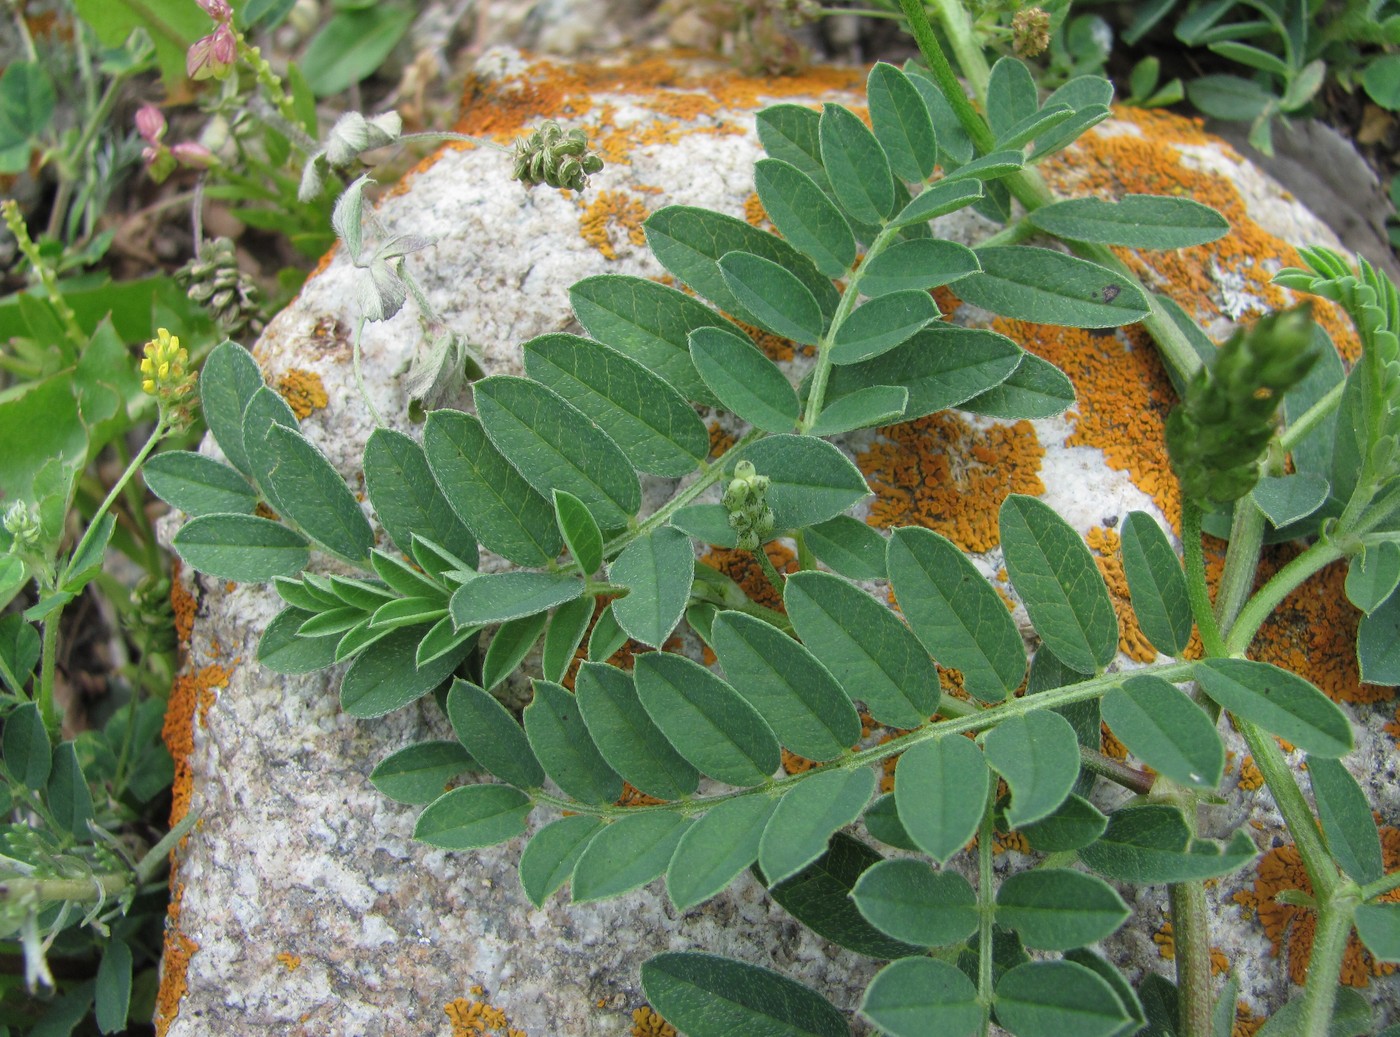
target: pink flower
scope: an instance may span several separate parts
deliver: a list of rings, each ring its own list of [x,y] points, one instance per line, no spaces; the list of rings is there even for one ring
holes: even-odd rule
[[[213,33],[196,41],[187,51],[187,74],[191,79],[224,78],[232,70],[237,59],[237,38],[227,23],[219,25]]]
[[[215,21],[222,24],[229,22],[232,17],[232,10],[226,0],[196,0],[199,6]]]
[[[135,116],[135,124],[138,134],[150,145],[157,145],[165,134],[167,127],[166,121],[161,111],[153,105],[144,105],[137,112]]]
[[[171,153],[178,164],[186,168],[207,169],[218,164],[218,160],[208,148],[198,142],[186,141],[174,145],[171,149]]]

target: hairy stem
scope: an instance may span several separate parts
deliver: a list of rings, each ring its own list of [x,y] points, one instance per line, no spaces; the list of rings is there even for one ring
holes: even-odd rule
[[[1203,885],[1200,881],[1169,884],[1168,889],[1178,993],[1179,1037],[1211,1037],[1212,1009],[1208,914]]]
[[[1249,495],[1235,501],[1234,511],[1223,571],[1216,598],[1214,613],[1221,632],[1227,637],[1252,588],[1258,569],[1265,522],[1263,514]]]
[[[1192,501],[1182,501],[1182,537],[1188,595],[1201,639],[1208,657],[1221,657],[1229,654],[1216,622],[1205,577],[1204,555],[1201,538],[1201,509]]]
[[[978,841],[978,865],[979,877],[977,895],[979,919],[978,966],[978,999],[982,1009],[981,1031],[984,1037],[989,1032],[991,1007],[993,1002],[993,925],[996,911],[993,873],[995,829],[994,824],[997,776],[994,772],[989,772],[986,808],[979,826]]]
[[[1340,975],[1342,959],[1353,922],[1356,901],[1354,897],[1323,900],[1319,902],[1316,925],[1303,997],[1303,1006],[1298,1033],[1308,1037],[1324,1037],[1332,1032],[1330,1027]]]
[[[1230,631],[1227,643],[1219,654],[1227,656],[1242,655],[1264,623],[1286,596],[1317,572],[1332,562],[1344,556],[1343,550],[1326,541],[1318,541],[1288,563],[1267,582],[1241,609]]]

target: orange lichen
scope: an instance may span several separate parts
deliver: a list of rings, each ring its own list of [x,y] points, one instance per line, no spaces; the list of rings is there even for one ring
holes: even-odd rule
[[[1246,755],[1241,762],[1238,788],[1249,791],[1255,791],[1262,787],[1264,783],[1263,776],[1252,755]]]
[[[276,960],[280,964],[289,972],[294,972],[301,966],[302,962],[301,956],[287,952],[281,952],[276,955]]]
[[[718,421],[712,421],[707,426],[710,445],[709,458],[718,458],[730,449],[736,442],[736,437],[733,433],[727,432]]]
[[[1095,561],[1108,587],[1119,627],[1119,650],[1135,661],[1147,663],[1155,661],[1157,652],[1141,629],[1131,605],[1128,585],[1120,552],[1120,537],[1115,531],[1094,526],[1087,532],[1086,541],[1094,555]]]
[[[939,412],[909,423],[879,429],[881,437],[855,458],[875,494],[867,522],[882,529],[907,524],[936,530],[967,551],[988,551],[999,544],[997,510],[1010,493],[1038,495],[1045,491],[1038,474],[1044,451],[1029,421],[978,427],[965,417],[951,412]]]
[[[1295,984],[1305,983],[1316,926],[1316,915],[1308,907],[1280,902],[1277,897],[1282,890],[1297,890],[1310,895],[1312,887],[1296,846],[1289,844],[1270,849],[1258,860],[1253,890],[1241,890],[1232,898],[1246,910],[1256,913],[1271,944],[1271,954],[1276,957],[1286,945],[1289,975]],[[1395,973],[1397,965],[1377,961],[1352,932],[1343,955],[1340,980],[1344,985],[1366,988],[1371,978]],[[1400,868],[1400,829],[1387,826],[1380,829],[1384,867],[1388,874]],[[1400,900],[1400,891],[1394,891],[1383,899]]]
[[[639,790],[628,782],[624,781],[622,793],[616,801],[614,805],[623,807],[653,805],[661,804],[668,801],[654,797]]]
[[[632,1037],[676,1037],[677,1031],[649,1006],[645,1005],[633,1010],[632,1015],[633,1024],[631,1031]]]
[[[1021,831],[995,832],[993,843],[993,855],[998,856],[1009,851],[1014,851],[1028,856],[1032,851],[1029,841]]]
[[[759,564],[750,552],[721,548],[714,548],[701,558],[702,562],[724,573],[737,582],[751,598],[761,604],[782,611],[783,606],[780,594],[769,581]],[[795,572],[798,568],[796,555],[778,540],[765,545],[764,550],[778,573]]]
[[[781,748],[781,754],[782,768],[787,774],[792,775],[805,772],[820,767],[821,763],[799,756],[785,748]]]
[[[1262,1028],[1268,1017],[1256,1017],[1245,1001],[1239,1000],[1236,1006],[1236,1015],[1230,1037],[1253,1037]]]
[[[624,238],[633,246],[642,247],[647,243],[642,224],[649,214],[648,208],[641,200],[627,192],[603,190],[593,200],[584,206],[580,219],[581,236],[609,261],[618,259],[619,239]]]
[[[1126,760],[1128,754],[1126,748],[1105,724],[1101,724],[1101,752],[1105,755],[1119,761]]]
[[[188,644],[192,635],[194,622],[198,613],[199,603],[197,599],[180,578],[181,570],[181,563],[178,558],[172,562],[170,599],[172,607],[174,626],[179,644],[183,646]]]
[[[1166,921],[1152,936],[1153,942],[1157,945],[1160,956],[1167,960],[1174,960],[1175,954],[1173,927],[1171,921]],[[1212,946],[1209,953],[1212,975],[1221,975],[1227,973],[1230,967],[1229,959],[1222,949]]]
[[[156,1037],[164,1037],[178,1015],[181,1002],[188,990],[187,974],[191,956],[199,950],[199,944],[180,930],[179,921],[185,886],[174,881],[174,868],[172,865],[171,900],[167,910],[167,920],[164,934],[160,982],[156,1000],[156,1008],[153,1021]]]
[[[457,998],[444,1006],[444,1012],[452,1026],[451,1037],[474,1037],[485,1034],[500,1037],[527,1037],[525,1031],[511,1026],[506,1013],[485,1001]],[[483,993],[480,987],[472,987],[472,993],[479,996]]]
[[[313,371],[293,368],[280,375],[275,387],[299,420],[304,420],[316,411],[325,408],[328,402],[328,396],[320,375]]]
[[[183,672],[173,682],[161,735],[174,762],[175,774],[172,787],[171,826],[177,825],[188,811],[191,795],[191,770],[189,757],[193,749],[193,727],[197,713],[203,719],[213,701],[214,689],[227,687],[229,672],[222,666],[213,663],[195,672]]]
[[[744,208],[744,217],[747,222],[756,227],[766,227],[769,223],[769,219],[765,209],[757,193],[752,191],[745,199]]]

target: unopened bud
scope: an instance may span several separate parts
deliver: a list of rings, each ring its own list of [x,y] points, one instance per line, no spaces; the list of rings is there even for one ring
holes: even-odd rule
[[[160,109],[152,105],[143,105],[137,112],[135,116],[135,123],[138,134],[151,146],[158,145],[167,130],[167,124],[164,116]]]

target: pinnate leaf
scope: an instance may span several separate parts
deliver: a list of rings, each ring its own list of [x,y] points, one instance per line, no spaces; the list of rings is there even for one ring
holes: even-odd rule
[[[603,559],[603,537],[589,509],[573,494],[556,488],[552,491],[556,522],[568,550],[578,564],[581,572],[586,576],[595,572],[601,567]]]
[[[698,771],[678,754],[646,714],[637,695],[631,673],[599,663],[585,663],[580,668],[576,684],[578,706],[589,732],[603,757],[616,772],[642,792],[660,799],[675,800],[694,792],[698,784]]]
[[[436,483],[422,446],[402,433],[383,426],[374,430],[366,444],[364,454],[365,485],[379,520],[401,551],[410,550],[415,535],[439,544],[474,566],[478,560],[476,542],[471,532],[453,510]]]
[[[470,580],[455,591],[450,600],[451,615],[458,627],[481,626],[537,614],[580,597],[584,589],[583,581],[575,577],[557,573],[514,571],[482,574]]]
[[[777,530],[796,529],[831,519],[870,494],[862,473],[841,451],[831,444],[811,436],[773,435],[756,441],[742,451],[742,458],[753,463],[757,472],[770,478],[767,500],[774,513]],[[741,458],[732,457],[734,464]]]
[[[872,132],[848,109],[840,105],[827,103],[820,116],[819,133],[822,160],[838,203],[854,218],[862,223],[877,224],[893,215],[896,199],[890,166],[883,149]]]
[[[830,277],[843,277],[855,261],[856,243],[846,218],[811,177],[790,163],[777,159],[763,159],[755,164],[755,189],[767,214],[784,238],[809,257],[820,272]]]
[[[876,62],[867,78],[867,96],[874,133],[884,151],[895,174],[907,181],[924,181],[933,174],[937,156],[937,143],[932,119],[918,91],[906,75],[896,67],[885,62]]]
[[[1308,771],[1324,835],[1334,857],[1349,877],[1363,885],[1379,880],[1385,872],[1379,833],[1365,795],[1351,774],[1337,759],[1309,758]]]

